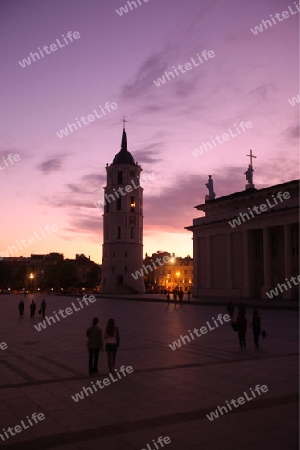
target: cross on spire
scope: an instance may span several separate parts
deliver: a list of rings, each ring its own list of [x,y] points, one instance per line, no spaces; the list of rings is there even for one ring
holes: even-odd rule
[[[124,114],[123,121],[123,128],[125,131],[125,123],[128,122],[125,118],[125,116]]]
[[[251,168],[253,166],[252,163],[252,159],[254,158],[258,158],[252,154],[252,150],[250,148],[250,155],[245,155],[250,157],[250,162]]]

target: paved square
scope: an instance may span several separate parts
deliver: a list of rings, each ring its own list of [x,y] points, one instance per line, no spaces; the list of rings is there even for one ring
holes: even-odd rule
[[[0,396],[0,429],[13,428],[35,412],[45,414],[45,419],[12,436],[8,434],[1,447],[11,449],[83,449],[104,448],[108,450],[146,449],[156,450],[154,443],[161,437],[170,436],[171,442],[163,447],[169,450],[200,449],[212,450],[225,449],[271,450],[298,449],[298,311],[260,310],[267,336],[261,343],[260,351],[255,349],[251,331],[247,332],[247,349],[240,350],[237,337],[228,322],[173,351],[169,346],[182,335],[188,335],[188,330],[198,329],[227,310],[224,306],[202,306],[190,304],[171,304],[108,299],[100,299],[39,332],[34,327],[41,318],[29,319],[30,296],[25,299],[25,317],[19,320],[17,308],[20,296],[0,296],[0,312],[2,320],[0,342],[7,342],[8,349],[0,350],[1,375]],[[70,397],[107,376],[106,354],[100,353],[99,374],[89,377],[85,332],[94,316],[98,316],[102,332],[109,317],[113,317],[120,329],[121,345],[117,355],[117,369],[122,365],[133,367],[134,372],[77,402]],[[232,399],[238,399],[257,385],[266,385],[269,391],[211,421],[205,416]],[[47,315],[78,302],[74,297],[46,296]],[[250,321],[251,311],[248,307],[246,317]]]

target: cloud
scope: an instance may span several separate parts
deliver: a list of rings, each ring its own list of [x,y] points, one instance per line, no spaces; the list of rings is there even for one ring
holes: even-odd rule
[[[45,173],[46,174],[51,174],[49,173],[60,171],[62,166],[62,162],[61,157],[53,157],[37,165],[36,169]]]
[[[290,140],[294,141],[299,139],[299,124],[297,123],[294,125],[292,125],[287,128],[286,129],[284,133],[287,137]]]
[[[163,160],[162,158],[158,158],[157,156],[161,151],[163,146],[163,142],[158,142],[147,146],[144,148],[133,152],[135,160],[142,164],[144,163],[145,164],[149,163],[150,164],[154,164],[162,162]]]

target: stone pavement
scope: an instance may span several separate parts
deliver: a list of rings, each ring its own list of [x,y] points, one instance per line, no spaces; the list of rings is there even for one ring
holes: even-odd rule
[[[189,330],[204,326],[207,320],[213,325],[212,317],[227,313],[224,306],[175,305],[157,302],[137,302],[102,298],[39,332],[33,327],[40,319],[29,319],[30,296],[25,301],[25,318],[19,320],[17,306],[21,296],[0,296],[1,331],[0,342],[6,341],[8,348],[0,351],[1,380],[0,391],[0,431],[18,425],[34,412],[44,414],[46,419],[0,443],[3,448],[14,450],[57,449],[63,450],[103,448],[109,450],[157,450],[152,440],[169,436],[171,441],[166,450],[220,449],[275,450],[298,449],[298,313],[294,311],[262,310],[262,319],[268,335],[261,343],[260,351],[255,349],[250,331],[247,337],[247,349],[240,350],[236,335],[228,322],[173,351],[169,346],[182,335],[187,335]],[[86,329],[95,315],[99,317],[102,331],[109,317],[114,317],[121,331],[121,345],[117,357],[117,370],[122,365],[133,367],[134,372],[75,403],[71,397],[97,381],[107,377],[106,354],[100,354],[99,374],[92,377],[87,375]],[[268,386],[268,392],[211,421],[205,416],[230,401],[250,392],[257,384]],[[65,309],[78,300],[73,297],[46,296],[48,316],[54,310]],[[250,320],[250,310],[246,316]]]

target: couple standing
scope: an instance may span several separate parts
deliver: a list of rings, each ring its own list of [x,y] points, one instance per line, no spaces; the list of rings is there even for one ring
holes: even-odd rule
[[[95,317],[92,322],[92,326],[87,329],[86,334],[88,340],[87,344],[89,355],[89,374],[91,375],[98,372],[98,362],[99,350],[103,351],[102,331],[98,326],[98,319],[99,318]],[[109,371],[111,374],[115,368],[115,362],[117,350],[119,346],[120,341],[120,337],[118,328],[115,324],[114,319],[110,318],[108,321],[106,328],[104,337],[105,343],[105,349],[107,354],[107,358]]]

